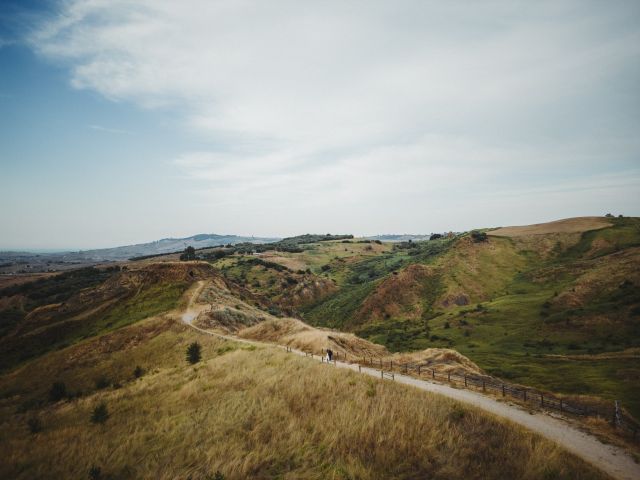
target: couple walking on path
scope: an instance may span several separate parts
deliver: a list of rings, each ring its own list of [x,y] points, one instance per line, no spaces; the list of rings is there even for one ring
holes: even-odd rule
[[[327,349],[326,352],[326,359],[328,363],[332,361],[333,357],[333,351],[331,349]]]

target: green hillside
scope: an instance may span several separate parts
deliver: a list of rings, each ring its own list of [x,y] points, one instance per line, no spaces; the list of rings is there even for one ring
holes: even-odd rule
[[[510,380],[566,393],[595,394],[611,400],[617,399],[638,415],[640,411],[640,358],[632,349],[640,345],[640,218],[613,218],[607,228],[585,231],[561,231],[534,235],[498,236],[489,231],[488,236],[465,234],[449,239],[410,243],[376,245],[378,250],[364,248],[371,243],[332,241],[306,245],[304,252],[287,254],[287,261],[295,260],[309,266],[316,277],[334,282],[336,289],[321,296],[317,301],[299,306],[297,313],[310,324],[347,330],[386,346],[393,351],[407,351],[435,347],[451,347],[468,356],[489,372]]]

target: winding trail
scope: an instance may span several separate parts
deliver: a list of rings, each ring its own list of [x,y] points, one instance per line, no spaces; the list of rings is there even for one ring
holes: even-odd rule
[[[450,386],[395,373],[394,377],[396,382],[415,387],[422,390],[438,394],[474,406],[499,417],[509,420],[550,440],[555,442],[570,452],[598,468],[617,480],[640,480],[640,465],[625,451],[618,447],[602,443],[595,437],[580,430],[561,419],[542,412],[533,414],[516,406],[503,403],[492,398],[469,390],[456,389]],[[272,347],[277,345],[249,340],[221,334],[197,327],[193,323],[199,314],[209,306],[195,303],[205,285],[205,281],[199,281],[190,298],[186,309],[181,317],[182,321],[201,333],[241,343]],[[335,362],[335,367],[353,370],[380,379],[380,371],[372,368],[341,362]],[[294,349],[290,352],[306,357],[305,352]],[[320,360],[320,356],[315,355],[314,359]]]

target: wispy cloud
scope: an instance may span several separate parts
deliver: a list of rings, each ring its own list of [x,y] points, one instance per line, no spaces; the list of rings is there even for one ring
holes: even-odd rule
[[[92,124],[93,125],[89,125],[89,128],[93,130],[112,134],[133,135],[133,132],[131,132],[127,130],[112,128],[106,127],[100,125]]]

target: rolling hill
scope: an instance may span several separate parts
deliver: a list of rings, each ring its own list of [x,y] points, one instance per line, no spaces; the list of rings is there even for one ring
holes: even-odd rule
[[[478,231],[419,241],[385,242],[348,236],[302,236],[253,247],[245,243],[200,249],[196,261],[181,262],[168,255],[47,275],[33,281],[15,279],[0,288],[0,441],[7,460],[0,462],[0,476],[9,478],[84,477],[99,467],[103,478],[214,478],[217,471],[225,478],[462,478],[602,478],[597,471],[541,438],[479,412],[444,399],[326,369],[272,348],[250,346],[200,335],[180,322],[178,313],[195,287],[204,307],[195,322],[199,327],[315,351],[329,346],[340,355],[437,364],[440,370],[468,374],[481,373],[508,381],[601,403],[619,400],[626,410],[640,416],[640,294],[640,218],[587,218]],[[195,340],[203,346],[203,362],[191,366],[184,360],[185,348]],[[92,411],[104,402],[109,413],[105,424],[91,424]]]
[[[279,348],[246,345],[203,335],[182,323],[172,310],[113,329],[106,326],[94,335],[33,358],[0,375],[0,443],[4,455],[0,467],[0,478],[155,478],[230,479],[257,478],[472,478],[569,478],[604,479],[605,475],[553,443],[515,425],[440,396],[338,370],[288,354]],[[254,298],[200,263],[189,262],[181,266],[145,267],[134,276],[139,285],[203,278],[208,287],[200,296],[214,307],[235,302],[250,315],[261,311]],[[318,331],[291,320],[265,318],[245,335],[264,338],[274,331],[273,322],[283,322],[291,335],[317,337]],[[191,366],[183,357],[187,346],[197,341],[202,347],[202,360]],[[90,291],[125,281],[118,273],[98,286],[87,287]],[[368,343],[345,334],[349,346]]]

